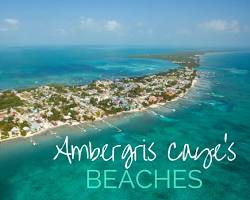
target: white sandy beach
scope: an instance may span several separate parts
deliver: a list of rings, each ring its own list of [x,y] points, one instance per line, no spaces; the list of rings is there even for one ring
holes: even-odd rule
[[[177,101],[187,94],[197,83],[198,81],[198,77],[196,77],[192,82],[192,84],[190,88],[184,93],[182,93],[177,97],[173,99],[170,101],[163,103],[159,103],[153,104],[147,107],[145,107],[141,109],[135,109],[127,111],[123,111],[118,113],[106,116],[101,117],[103,118],[98,118],[93,121],[93,122],[104,121],[105,119],[113,117],[123,115],[121,114],[129,113],[142,112],[150,108],[156,108],[160,106],[166,105],[167,103]],[[52,127],[46,129],[42,129],[32,134],[28,134],[25,136],[15,136],[10,138],[2,139],[0,142],[6,142],[12,140],[23,138],[30,138],[34,136],[36,136],[49,131],[55,131],[57,128],[65,126],[71,126],[73,127],[79,125],[83,125],[87,123],[91,123],[88,121],[84,122],[78,122],[77,124],[71,125],[68,123],[63,123],[59,125],[56,125]]]

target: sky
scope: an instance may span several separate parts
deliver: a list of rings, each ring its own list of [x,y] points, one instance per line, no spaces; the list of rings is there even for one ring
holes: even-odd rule
[[[0,46],[39,45],[148,45],[198,47],[250,47],[250,0],[0,0]]]

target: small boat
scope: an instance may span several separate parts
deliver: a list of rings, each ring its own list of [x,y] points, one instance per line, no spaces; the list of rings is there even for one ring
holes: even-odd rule
[[[86,130],[83,128],[80,129],[82,133],[86,133]]]
[[[50,130],[51,135],[56,135],[58,133],[51,131]]]
[[[36,143],[31,137],[30,141],[32,144],[34,146],[38,145],[37,141]]]
[[[34,142],[32,143],[34,147],[35,146],[39,144],[38,143]]]

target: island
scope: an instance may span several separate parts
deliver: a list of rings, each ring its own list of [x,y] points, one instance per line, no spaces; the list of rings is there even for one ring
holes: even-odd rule
[[[26,89],[0,91],[0,141],[21,137],[28,137],[62,125],[75,125],[89,121],[101,120],[108,116],[124,112],[138,111],[143,110],[151,106],[174,100],[179,97],[183,96],[193,84],[197,76],[197,72],[196,67],[199,66],[199,57],[204,52],[185,52],[181,53],[156,55],[134,55],[130,58],[140,58],[161,59],[168,60],[179,65],[179,67],[164,72],[137,77],[124,78],[112,80],[98,80],[86,85],[59,85],[55,84]]]

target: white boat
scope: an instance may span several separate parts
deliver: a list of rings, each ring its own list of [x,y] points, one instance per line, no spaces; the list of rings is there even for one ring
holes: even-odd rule
[[[35,146],[39,144],[37,143],[31,138],[30,137],[30,141],[34,147]]]
[[[39,144],[38,143],[34,142],[32,143],[34,147],[35,146]]]
[[[166,117],[160,114],[159,116],[162,118],[164,118]]]
[[[62,139],[62,137],[57,135],[56,134],[56,138]]]
[[[50,130],[51,135],[56,135],[58,133],[51,131]]]

